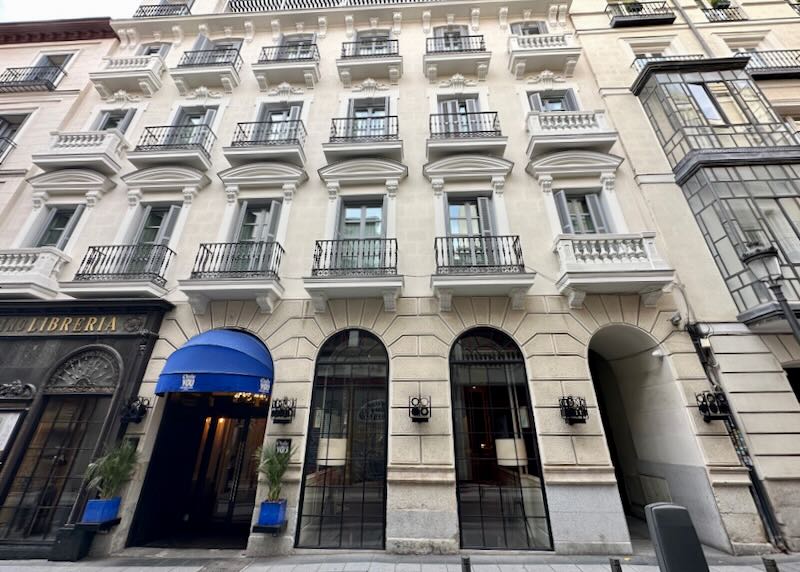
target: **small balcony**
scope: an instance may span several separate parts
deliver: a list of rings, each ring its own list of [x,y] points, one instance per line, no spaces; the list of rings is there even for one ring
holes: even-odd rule
[[[791,79],[800,77],[800,50],[772,50],[770,51],[742,52],[734,54],[735,57],[749,57],[749,61],[745,69],[747,70],[754,79],[766,80]]]
[[[702,9],[703,14],[704,14],[709,22],[743,21],[749,19],[740,7],[732,6],[725,8],[706,8]]]
[[[51,65],[47,66],[41,66],[14,68],[7,68],[0,76],[0,93],[51,91],[55,90],[57,85],[65,74],[64,70],[60,66]]]
[[[260,89],[264,91],[281,83],[299,83],[304,82],[307,88],[312,89],[319,79],[319,52],[317,44],[295,43],[286,45],[265,47],[261,50],[258,61],[251,66]]]
[[[796,2],[789,2],[789,4],[795,12],[799,15],[800,15],[800,3]]]
[[[226,158],[232,166],[240,166],[247,163],[262,161],[286,161],[302,167],[305,163],[304,147],[306,139],[306,128],[301,120],[287,120],[276,122],[260,122],[238,123],[230,146],[222,148]]]
[[[439,299],[441,311],[450,311],[453,296],[510,296],[514,309],[522,309],[526,292],[534,282],[535,274],[526,271],[519,239],[515,234],[507,236],[466,236],[436,237],[434,245],[436,273],[431,276],[431,284],[435,294]]]
[[[581,54],[582,49],[576,43],[572,34],[540,34],[538,35],[513,35],[508,38],[509,69],[518,80],[524,78],[525,74],[537,73],[547,70],[571,77]]]
[[[162,77],[165,67],[162,58],[157,55],[145,56],[108,57],[104,58],[99,71],[90,72],[89,76],[96,89],[103,98],[108,98],[118,91],[124,91],[129,93],[142,92],[146,97],[150,97],[162,87]]]
[[[568,297],[570,307],[580,308],[587,294],[640,294],[645,305],[654,305],[663,292],[671,285],[674,279],[674,271],[661,257],[655,246],[655,233],[644,232],[636,234],[564,235],[557,236],[552,250],[559,256],[560,272],[556,285],[560,292]]]
[[[0,165],[5,158],[16,146],[15,142],[10,138],[4,137],[0,137]]]
[[[432,161],[447,155],[462,153],[475,153],[502,156],[505,151],[507,140],[502,134],[497,112],[471,112],[461,113],[432,114],[429,119],[430,137],[427,141],[426,146],[428,160]]]
[[[336,62],[340,79],[344,87],[349,88],[353,82],[369,78],[376,79],[387,79],[393,84],[397,83],[402,74],[402,57],[399,53],[399,41],[387,39],[371,39],[353,42],[346,42],[342,44],[341,56]]]
[[[216,139],[215,135],[208,125],[195,125],[147,127],[134,150],[128,153],[128,160],[138,168],[168,164],[189,166],[204,171],[210,168],[211,164],[210,151]]]
[[[183,3],[169,3],[165,4],[150,4],[140,5],[134,14],[133,18],[155,18],[160,17],[183,16],[190,15],[190,10],[188,5]]]
[[[676,18],[674,11],[664,2],[648,2],[628,1],[622,2],[609,3],[605,10],[610,19],[610,27],[614,28],[640,26],[667,25],[672,24]]]
[[[51,247],[34,248],[9,249],[0,251],[0,298],[53,299],[59,294],[58,275],[65,264],[71,261],[61,250]]]
[[[312,267],[311,276],[304,278],[304,286],[311,296],[314,307],[317,312],[325,312],[327,299],[378,297],[384,299],[384,306],[387,311],[395,311],[396,302],[403,285],[403,277],[397,273],[397,243],[395,239],[375,239],[324,240],[316,242]]]
[[[208,50],[197,50],[184,52],[176,68],[171,68],[169,72],[181,95],[186,95],[192,90],[202,86],[207,88],[220,87],[227,93],[232,93],[233,89],[239,85],[240,81],[239,71],[243,63],[238,49],[212,49]]]
[[[530,111],[527,118],[527,129],[530,135],[527,154],[530,159],[547,154],[564,150],[575,149],[582,149],[608,153],[617,140],[617,132],[609,127],[605,113],[601,111]]]
[[[402,161],[403,151],[402,142],[399,138],[398,117],[394,116],[356,117],[336,118],[332,119],[329,143],[323,143],[323,150],[328,163],[349,158],[362,157],[382,157],[398,161]]]
[[[188,297],[193,310],[198,314],[205,314],[208,302],[212,300],[240,300],[255,299],[263,312],[270,313],[281,298],[283,291],[278,275],[284,251],[280,244],[273,242],[242,242],[238,243],[205,243],[200,245],[189,280],[179,280],[179,287]]]
[[[482,82],[486,77],[492,53],[486,50],[484,36],[479,35],[471,36],[449,37],[438,37],[428,38],[426,42],[426,52],[423,57],[423,71],[430,82],[436,82],[439,76],[449,77],[455,74],[468,75],[475,75]]]
[[[121,134],[116,129],[107,131],[63,132],[53,132],[48,151],[32,155],[32,162],[46,172],[67,168],[86,168],[110,175],[118,173],[121,169],[123,155],[126,145]]]
[[[94,246],[89,248],[73,280],[61,283],[61,291],[76,298],[111,297],[163,297],[166,293],[166,273],[175,253],[165,245],[141,244],[126,245]]]

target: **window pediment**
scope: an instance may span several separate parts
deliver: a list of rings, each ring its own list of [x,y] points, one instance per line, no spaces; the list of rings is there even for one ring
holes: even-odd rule
[[[408,173],[408,168],[403,164],[393,160],[364,158],[339,161],[319,169],[318,174],[325,183],[336,183],[341,185],[376,184],[382,185],[391,180],[400,180],[406,178]]]
[[[63,169],[31,177],[28,181],[33,187],[35,192],[43,192],[50,195],[69,194],[83,195],[89,192],[104,194],[115,187],[116,183],[103,174],[92,170],[82,169]]]
[[[513,168],[513,162],[507,160],[500,157],[479,155],[458,155],[448,157],[426,164],[423,168],[423,175],[430,180],[440,179],[445,182],[461,180],[466,181],[473,180],[490,179],[508,176]]]
[[[163,167],[156,167],[138,170],[122,177],[122,179],[130,189],[152,190],[157,191],[161,190],[170,191],[181,190],[192,187],[199,190],[210,184],[210,179],[203,173],[196,169],[188,167],[167,166]]]
[[[271,162],[245,164],[241,166],[224,170],[218,174],[225,186],[237,186],[241,188],[264,187],[280,187],[287,184],[299,185],[309,179],[305,169],[287,163]]]
[[[574,177],[600,176],[605,173],[614,173],[622,162],[622,158],[613,155],[591,151],[566,151],[547,155],[529,163],[526,169],[528,173],[537,178],[544,175],[555,178]]]

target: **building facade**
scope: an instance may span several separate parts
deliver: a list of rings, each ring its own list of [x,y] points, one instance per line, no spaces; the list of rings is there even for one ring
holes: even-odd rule
[[[20,123],[3,158],[0,295],[25,312],[0,323],[0,335],[38,345],[49,332],[72,343],[87,332],[106,360],[74,384],[96,387],[111,404],[86,461],[118,437],[138,440],[139,466],[124,494],[120,523],[93,544],[98,553],[138,546],[235,546],[259,556],[307,548],[379,549],[399,553],[454,553],[461,549],[550,550],[561,553],[630,554],[641,534],[644,505],[668,500],[688,507],[702,543],[736,555],[800,547],[800,409],[796,369],[800,350],[770,295],[739,260],[753,246],[778,246],[789,300],[796,302],[800,146],[797,137],[798,89],[797,6],[780,1],[710,4],[584,0],[563,4],[524,1],[352,2],[245,0],[199,0],[142,5],[133,18],[110,22],[118,40],[86,40],[68,87],[36,85],[23,95],[0,84],[1,115],[10,126],[24,103],[55,120]],[[32,420],[23,432],[9,421],[9,460],[0,473],[0,544],[7,553],[46,549],[58,527],[73,521],[87,495],[76,467],[68,493],[52,485],[61,473],[26,463],[38,443]],[[283,492],[289,504],[286,527],[272,535],[251,528],[267,487],[258,481],[253,454],[262,442],[294,451]],[[19,381],[12,389],[46,403],[74,349],[66,349],[26,373],[31,349],[10,351]],[[117,333],[137,342],[140,366],[108,358]],[[274,376],[252,390],[218,381],[257,376],[259,361],[274,363]],[[730,415],[703,415],[697,396],[728,399]],[[127,403],[148,401],[148,412],[138,424],[118,415]],[[21,65],[32,60],[27,45],[12,45]],[[43,519],[55,524],[39,537]]]

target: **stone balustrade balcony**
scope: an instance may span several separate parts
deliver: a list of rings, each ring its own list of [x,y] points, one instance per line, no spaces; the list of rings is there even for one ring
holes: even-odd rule
[[[572,34],[539,34],[537,35],[513,35],[508,38],[508,67],[517,79],[521,79],[527,74],[533,74],[548,70],[568,77],[572,76],[582,50]]]
[[[51,171],[66,168],[88,168],[109,175],[117,173],[121,170],[121,165],[126,144],[121,133],[115,129],[104,131],[67,132],[51,132],[52,137],[47,151],[32,154],[32,162],[45,171]]]
[[[99,71],[90,72],[89,77],[96,89],[103,98],[108,98],[119,91],[130,92],[142,92],[146,97],[150,97],[162,87],[162,76],[165,69],[163,59],[157,55],[137,55],[139,56],[105,57]]]
[[[64,265],[70,261],[69,257],[59,249],[52,247],[42,247],[38,248],[30,248],[8,249],[0,251],[0,298],[27,298],[50,299],[56,297],[59,291],[58,276]]]
[[[568,297],[570,307],[580,308],[587,294],[640,294],[645,305],[654,305],[663,292],[674,282],[674,271],[661,256],[656,247],[654,231],[631,234],[606,234],[558,235],[555,240],[553,250],[559,256],[560,274],[556,284],[560,292]]]
[[[601,111],[590,110],[588,111],[532,111],[528,113],[526,124],[530,137],[527,149],[528,157],[532,159],[537,156],[568,149],[584,149],[607,153],[617,141],[617,132],[608,125],[605,112]]]

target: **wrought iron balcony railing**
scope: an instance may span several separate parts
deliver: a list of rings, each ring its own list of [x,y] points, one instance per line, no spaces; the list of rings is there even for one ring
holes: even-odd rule
[[[734,21],[740,21],[749,19],[739,7],[729,7],[727,8],[704,8],[702,11],[710,23],[711,22]]]
[[[319,61],[319,53],[317,44],[299,43],[290,43],[285,45],[264,47],[260,53],[257,63],[262,64],[277,62],[298,61]]]
[[[188,4],[172,3],[167,4],[140,5],[134,14],[133,18],[147,18],[158,17],[181,16],[190,15],[190,10]]]
[[[794,71],[800,71],[800,50],[772,50],[768,51],[742,52],[733,54],[736,57],[750,57],[746,69],[752,76],[762,75],[769,75],[776,73]]]
[[[398,139],[398,116],[385,116],[383,117],[356,117],[336,118],[332,119],[331,128],[330,142],[386,141]]]
[[[372,39],[353,42],[346,42],[342,44],[341,58],[347,58],[385,57],[396,56],[399,54],[399,41],[391,39]]]
[[[525,268],[519,238],[516,234],[506,236],[466,236],[436,237],[434,246],[437,274],[485,274],[508,273],[525,273]]]
[[[75,276],[75,281],[148,281],[160,286],[164,286],[166,271],[174,255],[173,251],[164,245],[142,244],[126,245],[94,246],[89,248]]]
[[[436,139],[482,137],[498,137],[502,136],[497,112],[470,112],[468,113],[432,114],[429,121],[431,138]]]
[[[675,17],[674,11],[668,6],[666,2],[648,2],[629,1],[625,2],[619,2],[609,3],[606,8],[606,13],[610,18],[621,17],[627,17],[639,19],[645,21],[654,19],[659,20],[665,17]]]
[[[342,7],[388,6],[404,4],[430,3],[432,0],[228,0],[227,12],[259,12],[282,11],[315,10]]]
[[[284,121],[274,121],[260,122],[238,123],[232,141],[232,147],[249,147],[294,144],[304,146],[306,138],[306,130],[302,121],[298,120],[288,120]]]
[[[225,49],[195,50],[184,52],[178,64],[179,68],[210,66],[233,66],[237,71],[240,70],[243,62],[238,49]]]
[[[485,41],[483,35],[472,35],[468,36],[452,36],[427,38],[426,48],[427,54],[446,53],[477,52],[482,52],[486,51]]]
[[[789,2],[790,6],[800,15],[800,3],[794,2]]]
[[[4,158],[6,154],[16,147],[16,145],[12,139],[5,137],[0,137],[0,162]]]
[[[692,61],[703,60],[706,56],[699,54],[685,54],[683,55],[672,55],[650,56],[637,56],[632,63],[632,67],[637,71],[641,72],[647,64],[668,61],[674,61],[678,62],[683,61]]]
[[[14,68],[7,68],[0,76],[0,93],[9,92],[42,91],[53,91],[58,83],[65,74],[65,71],[60,66],[52,65],[41,66]]]
[[[312,270],[312,277],[348,277],[371,276],[393,276],[397,274],[397,243],[395,239],[353,239],[316,241]]]
[[[191,275],[191,279],[277,279],[280,265],[285,250],[276,242],[240,242],[238,243],[204,243],[200,245]]]
[[[134,151],[141,152],[185,150],[199,150],[208,155],[217,137],[207,124],[195,125],[171,126],[146,127]]]

